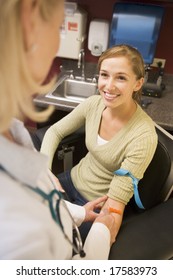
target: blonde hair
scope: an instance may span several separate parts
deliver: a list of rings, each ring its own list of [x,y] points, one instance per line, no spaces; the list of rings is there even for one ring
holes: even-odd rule
[[[120,45],[117,45],[105,51],[100,57],[98,61],[98,69],[100,72],[101,65],[104,59],[120,57],[122,56],[127,58],[131,64],[132,69],[135,75],[137,80],[144,78],[145,72],[144,62],[142,57],[139,51],[135,48],[129,45],[125,45],[124,44]],[[133,95],[133,99],[137,101],[139,104],[141,96],[142,88],[139,90],[134,92]]]
[[[0,72],[0,132],[7,130],[13,117],[25,117],[37,122],[45,121],[53,111],[53,107],[49,107],[43,111],[39,112],[36,109],[34,105],[33,98],[28,92],[40,94],[46,93],[52,84],[47,86],[40,86],[34,81],[27,64],[26,55],[24,49],[24,44],[22,28],[20,18],[20,9],[22,0],[0,0]],[[40,13],[44,20],[49,20],[55,8],[62,0],[42,0],[40,3]]]

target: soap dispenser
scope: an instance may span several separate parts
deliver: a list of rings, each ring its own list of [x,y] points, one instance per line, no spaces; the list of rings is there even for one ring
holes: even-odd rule
[[[99,56],[108,48],[109,36],[109,22],[106,20],[99,19],[95,19],[90,22],[88,38],[88,48],[93,56]]]

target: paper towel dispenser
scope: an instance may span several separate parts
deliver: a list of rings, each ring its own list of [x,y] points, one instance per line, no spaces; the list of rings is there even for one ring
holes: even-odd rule
[[[79,54],[80,50],[84,47],[84,41],[86,37],[86,31],[87,15],[86,11],[77,5],[77,3],[66,2],[65,5],[65,15],[64,22],[61,27],[60,36],[60,43],[59,50],[57,54],[58,57],[60,57],[72,59],[78,59]]]
[[[99,56],[107,49],[109,40],[109,22],[106,20],[98,19],[96,19],[90,22],[88,40],[88,48],[91,52],[91,54],[95,56]]]
[[[122,44],[127,44],[131,45],[139,50],[143,57],[145,64],[152,64],[154,58],[155,52],[160,30],[164,12],[164,8],[160,6],[156,5],[122,2],[124,3],[116,3],[114,4],[110,35],[110,41],[109,46],[111,47],[115,45]]]

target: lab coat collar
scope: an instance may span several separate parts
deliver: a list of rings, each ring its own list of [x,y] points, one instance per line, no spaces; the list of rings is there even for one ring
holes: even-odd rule
[[[11,176],[22,183],[27,184],[33,187],[35,187],[43,173],[43,172],[47,172],[48,158],[35,150],[29,133],[26,129],[21,121],[14,119],[12,122],[10,130],[14,138],[17,143],[12,142],[0,134],[0,163],[1,167],[5,169]]]

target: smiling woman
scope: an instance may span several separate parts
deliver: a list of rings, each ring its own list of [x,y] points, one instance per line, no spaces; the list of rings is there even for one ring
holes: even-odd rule
[[[142,86],[144,81],[144,63],[142,58],[138,51],[130,46],[121,45],[113,48],[108,49],[100,58],[98,63],[99,73],[98,88],[101,95],[106,108],[103,113],[102,124],[100,127],[100,136],[105,139],[108,140],[124,126],[124,124],[128,122],[136,111],[136,102],[140,101],[141,93]],[[111,123],[112,125],[111,130],[110,127]]]
[[[88,151],[87,155],[75,166],[70,170],[65,173],[57,175],[61,184],[71,201],[76,203],[82,205],[88,201],[106,194],[108,199],[102,208],[106,209],[113,208],[118,210],[122,214],[112,213],[115,217],[117,236],[123,217],[123,213],[126,205],[133,195],[133,184],[131,179],[126,176],[120,176],[113,172],[121,168],[129,171],[137,179],[141,179],[153,156],[157,145],[157,137],[153,122],[149,116],[144,112],[137,102],[139,98],[144,79],[144,64],[140,53],[132,47],[127,45],[120,45],[107,50],[101,56],[98,63],[99,73],[98,87],[100,94],[89,97],[64,118],[50,127],[46,133],[42,143],[41,152],[49,155],[49,168],[51,168],[54,154],[59,144],[63,138],[81,127],[85,127],[86,140],[85,141]],[[84,240],[90,226],[88,224],[80,227]]]

